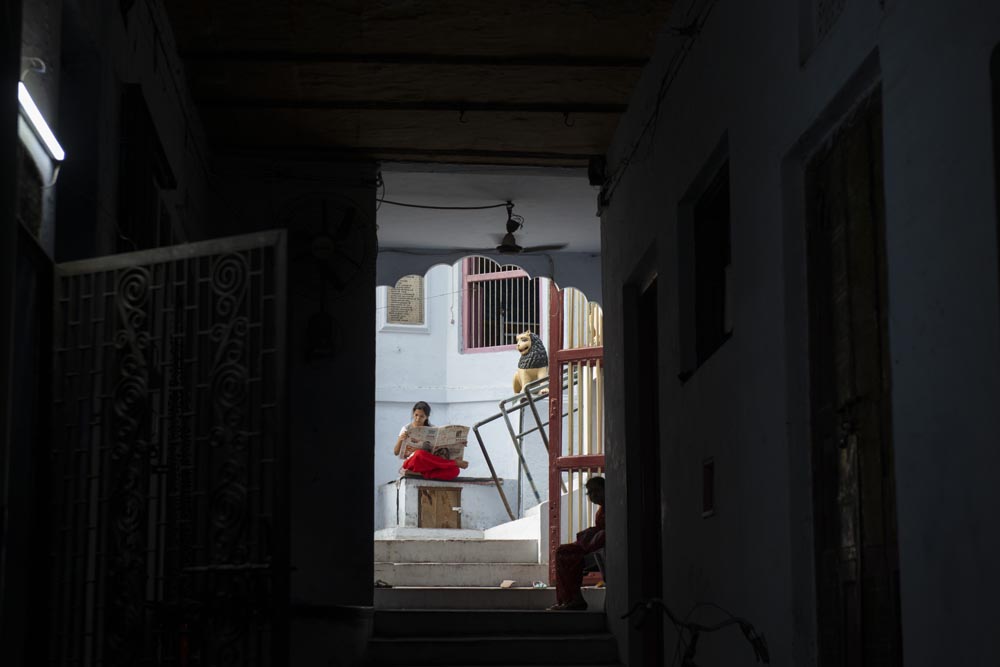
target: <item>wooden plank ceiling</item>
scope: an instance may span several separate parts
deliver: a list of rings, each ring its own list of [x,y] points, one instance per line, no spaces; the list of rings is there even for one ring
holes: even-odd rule
[[[550,0],[503,2],[392,0],[171,0],[167,5],[190,85],[213,145],[225,151],[328,155],[339,158],[462,163],[585,166],[590,156],[603,155],[671,6],[670,0]]]

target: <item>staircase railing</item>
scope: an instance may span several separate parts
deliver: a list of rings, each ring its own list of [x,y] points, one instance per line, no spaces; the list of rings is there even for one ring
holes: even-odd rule
[[[472,430],[478,442],[501,500],[510,519],[514,520],[521,515],[522,486],[519,475],[518,484],[517,513],[513,510],[497,474],[482,435],[481,427],[503,418],[518,460],[518,464],[537,502],[542,498],[523,451],[524,437],[538,432],[548,453],[549,473],[547,494],[549,503],[549,523],[550,581],[555,581],[555,551],[561,543],[563,494],[567,494],[566,543],[592,518],[595,509],[584,493],[585,482],[593,475],[604,471],[605,463],[603,433],[603,355],[601,314],[576,290],[560,290],[550,282],[549,311],[549,376],[527,384],[520,393],[501,400],[498,404],[498,412],[473,425]],[[547,421],[537,408],[537,403],[548,398]],[[526,409],[533,423],[526,427],[521,417]],[[550,378],[561,378],[557,390],[550,386]]]
[[[585,481],[593,475],[604,471],[605,463],[603,435],[603,329],[599,310],[593,310],[579,292],[574,292],[566,304],[567,290],[560,290],[550,282],[549,315],[549,375],[556,378],[566,373],[575,380],[567,383],[565,397],[562,391],[549,393],[549,549],[549,581],[555,583],[556,550],[561,543],[563,474],[567,475],[569,491],[567,501],[566,542],[571,541],[577,530],[582,529],[594,512],[594,507],[584,495]],[[569,415],[565,436],[563,430],[564,401]]]
[[[537,407],[537,403],[548,398],[544,392],[549,388],[549,378],[541,378],[525,385],[521,393],[502,399],[498,404],[498,412],[474,424],[471,429],[480,447],[499,495],[511,520],[521,517],[521,504],[522,490],[519,478],[518,493],[518,506],[516,514],[512,509],[499,479],[480,430],[484,426],[499,419],[503,419],[518,459],[518,464],[528,482],[536,501],[540,503],[542,499],[523,453],[523,441],[525,437],[534,433],[539,433],[544,447],[549,450],[548,435],[546,429],[549,421],[544,421]],[[529,410],[534,425],[527,428],[515,427],[511,417],[523,413],[525,409]],[[566,372],[562,377],[562,389],[566,390],[568,380]]]

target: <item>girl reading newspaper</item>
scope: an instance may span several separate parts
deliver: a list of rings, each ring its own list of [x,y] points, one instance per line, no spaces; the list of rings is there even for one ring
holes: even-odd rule
[[[469,465],[462,457],[467,436],[468,428],[455,426],[435,428],[429,423],[430,405],[423,401],[419,401],[412,407],[412,422],[402,427],[394,449],[394,454],[404,460],[401,470],[421,474],[425,479],[449,480],[458,476],[461,468],[465,468]]]

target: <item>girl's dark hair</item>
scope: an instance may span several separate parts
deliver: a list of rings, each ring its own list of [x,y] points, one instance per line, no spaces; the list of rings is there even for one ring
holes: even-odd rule
[[[428,418],[424,425],[431,426],[429,419],[431,412],[431,407],[427,402],[423,401],[417,401],[411,410],[411,414],[417,410],[422,410]]]

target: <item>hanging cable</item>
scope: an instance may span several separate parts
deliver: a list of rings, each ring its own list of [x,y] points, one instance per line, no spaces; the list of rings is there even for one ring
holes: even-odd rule
[[[381,188],[381,193],[376,201],[376,206],[375,210],[378,211],[385,197],[386,190],[385,189],[385,183],[381,171],[378,171],[376,178],[376,188]]]
[[[454,206],[417,204],[386,199],[386,185],[381,171],[379,171],[376,177],[376,187],[381,189],[381,193],[376,200],[376,211],[384,204],[410,208],[434,210],[454,210],[458,211],[471,210],[486,210],[504,207],[508,207],[508,218],[513,205],[510,200],[500,203],[488,205],[474,206]]]
[[[607,206],[612,200],[614,193],[650,131],[655,135],[655,124],[659,117],[662,104],[682,68],[685,61],[713,10],[717,0],[707,0],[703,7],[696,12],[695,18],[683,26],[670,29],[674,34],[684,37],[684,40],[671,57],[660,83],[653,110],[643,125],[642,129],[626,154],[605,181],[600,194],[599,207]],[[689,18],[698,0],[693,0],[688,9],[685,20]]]
[[[490,205],[474,206],[449,206],[427,205],[400,202],[390,200],[382,199],[378,201],[383,204],[412,208],[439,210],[481,210],[505,207],[507,203],[502,203]]]

